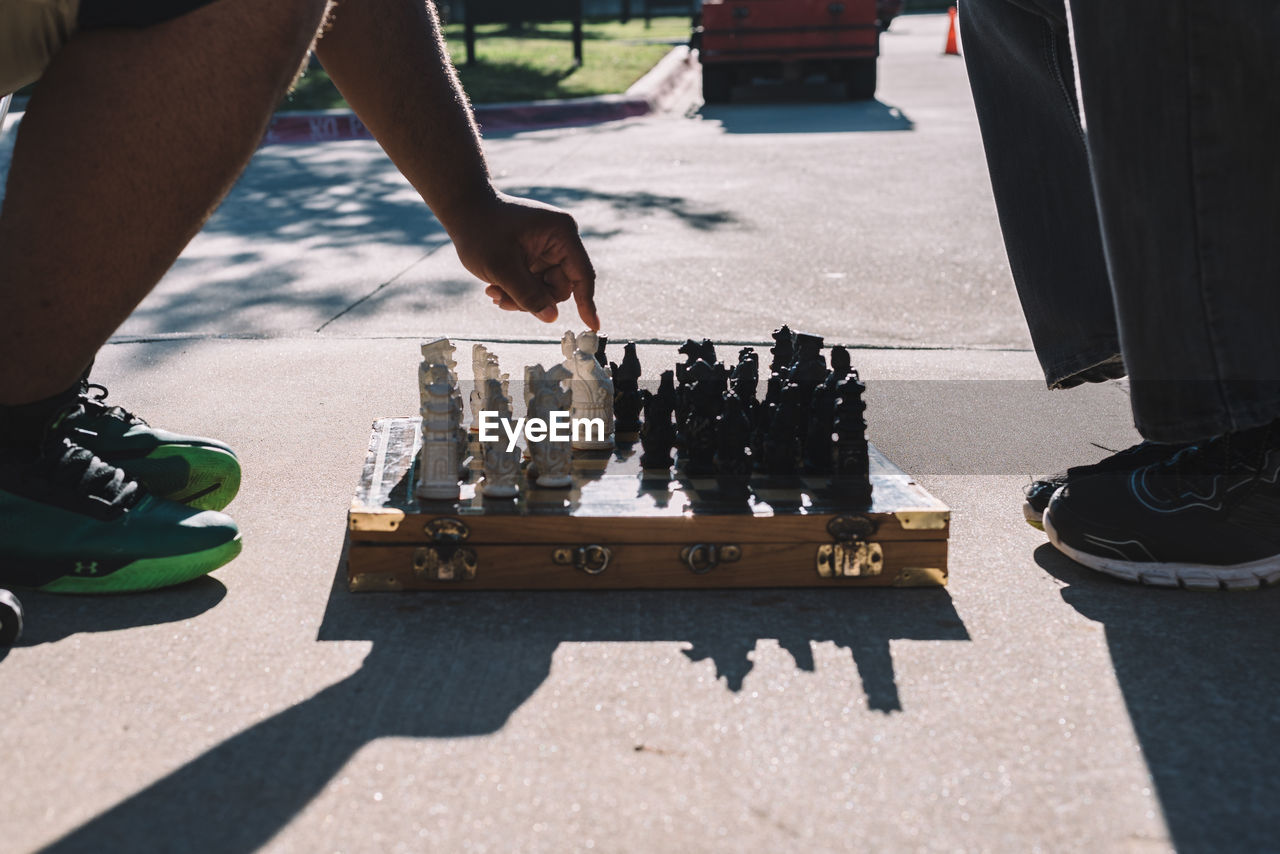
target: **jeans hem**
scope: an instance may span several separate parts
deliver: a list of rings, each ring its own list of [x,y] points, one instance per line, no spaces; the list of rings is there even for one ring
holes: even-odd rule
[[[1049,389],[1058,390],[1072,387],[1088,381],[1102,381],[1077,378],[1081,375],[1114,362],[1120,371],[1114,376],[1107,376],[1106,379],[1114,379],[1124,375],[1125,368],[1118,346],[1112,344],[1083,356],[1077,356],[1057,363],[1045,369],[1046,383]]]

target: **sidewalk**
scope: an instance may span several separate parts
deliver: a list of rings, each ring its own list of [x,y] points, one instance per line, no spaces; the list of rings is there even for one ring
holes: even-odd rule
[[[782,321],[855,347],[853,361],[867,379],[871,440],[954,510],[947,589],[450,595],[349,594],[342,582],[344,521],[374,418],[416,410],[417,341],[438,335],[497,343],[504,371],[558,359],[558,339],[573,317],[549,326],[492,309],[414,193],[369,140],[267,146],[184,257],[102,353],[94,374],[117,401],[165,428],[217,435],[238,448],[246,476],[232,511],[244,529],[245,553],[205,581],[148,596],[75,599],[29,594],[25,644],[0,656],[6,791],[0,802],[0,852],[141,850],[682,852],[1274,850],[1280,822],[1268,795],[1280,757],[1276,594],[1203,595],[1132,587],[1097,577],[1063,559],[1021,517],[1021,489],[1032,473],[1086,461],[1134,441],[1123,383],[1052,394],[1044,390],[1011,287],[961,60],[940,56],[945,16],[906,16],[884,40],[879,102],[738,105],[588,126],[499,134],[485,143],[499,186],[571,208],[599,269],[599,302],[611,349],[637,338],[646,377],[668,365],[684,337],[759,343]]]

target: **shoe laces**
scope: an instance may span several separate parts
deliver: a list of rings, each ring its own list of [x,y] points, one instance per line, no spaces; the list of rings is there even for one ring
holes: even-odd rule
[[[66,407],[50,422],[38,454],[25,468],[24,479],[30,484],[40,484],[40,492],[62,504],[69,504],[104,518],[113,518],[123,514],[136,505],[145,493],[140,484],[128,478],[124,471],[103,461],[87,449],[75,443],[62,432],[64,425],[83,415],[84,407],[77,403]]]
[[[105,401],[109,394],[109,390],[103,385],[84,381],[82,385],[80,401],[87,415],[104,415],[129,424],[146,425],[145,421],[131,412],[119,406],[108,406]]]

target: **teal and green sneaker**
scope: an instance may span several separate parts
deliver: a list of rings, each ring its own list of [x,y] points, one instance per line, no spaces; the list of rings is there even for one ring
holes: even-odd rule
[[[86,448],[104,461],[121,468],[154,495],[199,509],[220,510],[229,505],[240,487],[241,471],[237,457],[228,446],[214,439],[182,435],[149,426],[145,421],[120,406],[106,406],[107,389],[101,385],[84,382],[79,400],[80,410],[65,421],[74,442]]]
[[[6,522],[0,537],[0,587],[29,588],[58,593],[121,593],[165,587],[195,579],[232,560],[242,547],[236,522],[222,513],[194,508],[149,494],[139,483],[68,438],[61,428],[69,419],[63,415],[39,448],[0,449],[0,517]]]

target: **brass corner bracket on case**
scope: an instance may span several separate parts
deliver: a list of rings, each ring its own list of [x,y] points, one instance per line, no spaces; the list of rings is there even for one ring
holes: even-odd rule
[[[590,544],[577,547],[559,547],[553,550],[552,559],[554,563],[561,565],[572,565],[590,575],[600,575],[606,570],[612,557],[612,550],[607,546],[596,544]]]
[[[478,556],[474,549],[461,545],[470,535],[469,529],[461,520],[449,517],[441,517],[430,521],[424,527],[424,532],[434,543],[415,550],[412,562],[413,572],[418,578],[431,581],[467,581],[475,578],[478,566]]]
[[[395,532],[405,517],[405,513],[401,510],[395,509],[381,509],[374,511],[365,510],[357,512],[353,509],[349,514],[348,524],[350,531]]]
[[[903,530],[941,530],[947,528],[950,516],[949,511],[927,510],[915,510],[911,511],[899,511],[894,514]]]
[[[881,544],[866,541],[875,533],[877,526],[875,521],[865,516],[856,515],[852,516],[837,516],[830,521],[827,527],[835,542],[818,546],[816,554],[816,570],[822,578],[862,577],[881,575],[884,565],[883,550]]]
[[[946,586],[948,579],[947,570],[939,568],[913,567],[903,567],[894,582],[894,586],[901,587],[921,587]]]

